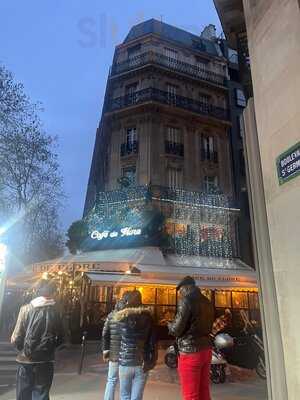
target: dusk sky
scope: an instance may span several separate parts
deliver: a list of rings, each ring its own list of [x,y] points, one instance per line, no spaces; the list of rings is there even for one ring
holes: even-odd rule
[[[109,0],[45,0],[41,1],[33,0],[20,1],[14,0],[0,0],[0,62],[13,72],[16,80],[24,84],[26,93],[35,101],[41,101],[45,110],[41,116],[47,132],[58,136],[60,163],[65,184],[65,191],[68,197],[66,208],[62,214],[63,227],[67,228],[73,220],[81,219],[96,130],[100,118],[105,87],[109,68],[111,64],[115,45],[123,41],[131,26],[144,20],[155,18],[195,33],[199,35],[205,25],[212,23],[217,26],[217,32],[220,33],[220,26],[212,0],[157,0],[147,1],[127,0],[123,1]]]

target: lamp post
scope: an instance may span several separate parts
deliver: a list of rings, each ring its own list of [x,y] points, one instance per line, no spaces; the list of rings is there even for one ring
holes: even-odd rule
[[[1,322],[2,312],[2,308],[4,296],[5,288],[6,277],[7,273],[6,269],[7,261],[7,256],[8,254],[7,247],[4,243],[0,242],[0,320]]]

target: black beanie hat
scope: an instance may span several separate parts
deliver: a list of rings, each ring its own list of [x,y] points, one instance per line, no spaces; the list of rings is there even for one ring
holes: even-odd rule
[[[176,288],[177,292],[182,286],[195,285],[196,285],[195,279],[190,276],[187,276],[183,278],[179,283]]]

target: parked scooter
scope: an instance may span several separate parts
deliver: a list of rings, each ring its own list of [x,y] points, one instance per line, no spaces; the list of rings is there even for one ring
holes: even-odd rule
[[[212,352],[212,356],[211,369],[210,374],[212,382],[217,384],[226,382],[226,372],[227,362],[221,350],[233,346],[233,340],[231,336],[226,334],[218,334],[214,339],[214,346]],[[167,349],[165,356],[165,364],[170,368],[177,368],[178,364],[178,348],[176,343],[175,343]]]
[[[263,342],[259,335],[257,334],[255,326],[250,321],[248,317],[244,311],[240,312],[242,318],[244,322],[244,328],[239,336],[234,338],[234,348],[224,350],[223,353],[229,363],[240,367],[250,369],[254,369],[260,378],[266,379],[266,370],[264,350]]]
[[[212,352],[211,370],[210,373],[212,382],[217,384],[221,383],[225,383],[226,379],[226,369],[228,364],[223,352],[225,348],[226,349],[233,347],[234,343],[233,339],[230,335],[226,334],[218,334],[214,339],[214,346]]]

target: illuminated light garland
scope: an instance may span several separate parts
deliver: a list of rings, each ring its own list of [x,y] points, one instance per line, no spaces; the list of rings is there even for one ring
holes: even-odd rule
[[[94,231],[103,232],[115,232],[123,225],[134,227],[147,225],[144,212],[150,206],[159,209],[169,221],[187,227],[178,231],[174,226],[174,233],[167,236],[168,244],[165,249],[179,255],[196,255],[214,257],[232,258],[235,254],[234,221],[233,217],[239,210],[233,207],[231,199],[222,193],[207,193],[188,191],[181,189],[173,189],[156,186],[141,186],[137,187],[130,187],[125,190],[118,190],[98,193],[95,206],[86,218],[90,233]]]

